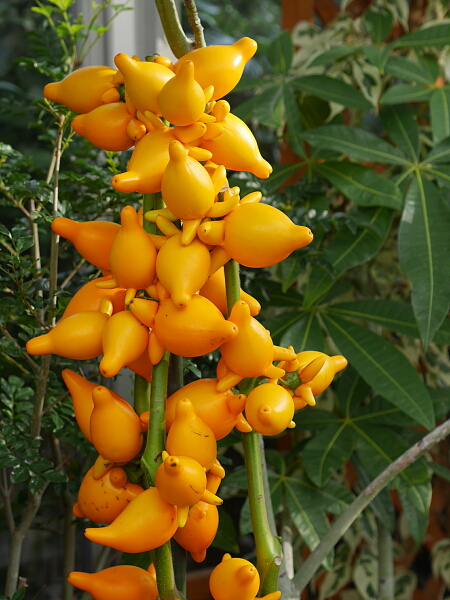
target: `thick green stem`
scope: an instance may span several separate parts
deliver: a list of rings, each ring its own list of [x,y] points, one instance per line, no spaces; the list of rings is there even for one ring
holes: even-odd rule
[[[226,288],[227,306],[228,314],[230,314],[233,306],[240,298],[240,288],[239,267],[239,263],[233,260],[229,260],[225,265],[224,270],[225,274]]]
[[[256,548],[257,566],[261,579],[260,595],[263,595],[277,591],[278,573],[281,562],[281,545],[277,537],[272,534],[267,514],[261,457],[263,450],[263,443],[261,435],[253,431],[242,435],[243,440],[245,464],[247,476],[249,501],[251,518]]]
[[[185,54],[196,48],[194,41],[186,36],[182,28],[179,18],[175,2],[174,0],[155,0],[155,2],[164,31],[166,38],[175,57],[180,58]]]
[[[394,569],[393,554],[392,537],[389,531],[377,517],[378,545],[379,584],[377,600],[394,600]]]
[[[162,199],[162,195],[159,193],[153,194],[143,194],[143,210],[144,214],[151,210],[159,209],[164,207],[164,203]],[[155,223],[147,221],[145,218],[143,221],[143,229],[149,233],[156,234],[158,233],[158,231]]]
[[[146,447],[142,459],[142,464],[146,473],[149,485],[155,485],[155,479],[156,471],[161,461],[161,456],[164,449],[165,415],[165,402],[167,395],[167,384],[169,353],[165,352],[164,356],[158,364],[153,367],[152,382],[150,400],[150,415],[148,434]]]
[[[185,549],[177,543],[175,539],[172,538],[171,543],[170,541],[174,571],[175,580],[176,588],[186,597],[186,577],[187,557],[187,553]]]
[[[414,462],[432,446],[439,442],[450,434],[450,419],[443,423],[423,438],[404,453],[371,482],[333,524],[315,549],[303,564],[294,577],[294,583],[301,592],[313,577],[323,561],[351,525],[379,492],[394,479],[397,475]]]
[[[194,0],[184,0],[184,3],[187,13],[188,20],[192,30],[194,37],[195,48],[205,47],[206,45],[203,32],[204,29],[201,23]]]
[[[171,545],[168,541],[166,544],[154,550],[154,563],[156,572],[158,591],[158,596],[160,600],[185,600],[184,596],[176,587],[174,571],[172,561]]]
[[[139,415],[146,411],[150,409],[150,391],[151,387],[147,380],[143,377],[137,374],[136,374],[134,378],[134,408],[135,412]]]

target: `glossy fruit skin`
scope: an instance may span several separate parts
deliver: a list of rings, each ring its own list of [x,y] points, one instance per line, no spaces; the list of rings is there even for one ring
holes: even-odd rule
[[[206,478],[205,471],[197,461],[189,457],[183,456],[167,456],[161,465],[157,469],[155,481],[157,489],[164,500],[179,507],[185,507],[193,505],[200,499],[206,488]]]
[[[199,293],[215,304],[220,311],[224,315],[228,313],[226,294],[224,268],[222,267],[209,277],[209,278],[201,288]],[[260,303],[254,298],[241,289],[240,292],[240,299],[244,301],[249,305],[251,314],[253,316],[257,316],[261,309]]]
[[[212,112],[217,118],[216,123],[223,127],[223,132],[218,136],[212,139],[205,139],[200,142],[201,147],[208,150],[213,154],[212,159],[215,163],[224,165],[226,169],[251,172],[256,176],[263,179],[268,178],[272,171],[272,167],[261,155],[256,140],[248,127],[241,119],[229,112],[229,103],[223,100],[217,103]]]
[[[166,449],[169,454],[184,457],[189,457],[195,460],[207,471],[211,468],[216,458],[217,452],[217,448],[216,439],[213,432],[209,426],[195,413],[192,402],[187,398],[183,398],[177,401],[175,409],[175,417],[169,429],[166,441]]]
[[[193,560],[197,562],[202,562],[206,556],[206,551],[213,541],[217,531],[219,522],[219,515],[217,506],[200,501],[190,508],[189,514],[185,525],[177,530],[174,535],[174,539],[186,550],[191,553]]]
[[[68,577],[68,581],[74,586],[90,593],[94,600],[157,600],[157,590],[155,578],[147,571],[138,567],[130,565],[119,565],[108,568],[96,573],[71,572]]]
[[[141,220],[132,206],[125,206],[121,212],[121,228],[115,239],[110,252],[110,258],[111,272],[118,286],[137,290],[144,289],[152,283],[156,274],[156,250],[153,243],[141,225]]]
[[[213,204],[216,195],[213,183],[207,170],[196,160],[188,155],[187,151],[179,141],[175,140],[169,146],[170,159],[162,177],[161,191],[165,203],[172,213],[181,219],[200,219],[204,217]]]
[[[208,278],[211,264],[210,255],[206,246],[196,237],[187,247],[182,244],[182,233],[173,236],[166,241],[158,253],[156,261],[156,272],[161,283],[170,294],[174,305],[180,308],[184,308],[190,302],[193,295],[204,285]]]
[[[182,64],[173,78],[168,80],[162,89],[158,97],[158,103],[160,111],[166,120],[174,125],[181,126],[187,126],[198,121],[205,109],[205,95],[202,88],[195,79],[194,65],[192,61],[187,61]]]
[[[141,130],[139,139],[145,135],[146,129],[144,125],[136,120],[129,112],[124,102],[115,102],[100,106],[86,114],[82,114],[75,117],[72,121],[72,127],[76,133],[87,139],[97,147],[107,151],[120,151],[125,150],[133,146],[136,140],[131,138],[128,133],[128,128],[132,120],[137,126],[137,131]]]
[[[142,112],[149,111],[159,116],[161,113],[158,103],[158,97],[165,84],[174,77],[174,73],[166,67],[154,62],[138,61],[124,53],[120,53],[115,56],[114,61],[117,67],[123,75],[126,91],[132,103],[136,109]]]
[[[247,397],[245,408],[245,415],[252,428],[263,435],[269,436],[276,435],[283,432],[289,425],[292,421],[294,414],[294,403],[291,396],[284,388],[279,385],[271,383],[265,383],[254,388]]]
[[[64,218],[56,218],[52,224],[52,230],[59,235],[71,241],[77,250],[87,261],[101,269],[110,271],[110,252],[114,241],[120,229],[120,225],[107,221],[94,221],[81,223]]]
[[[175,409],[178,401],[184,398],[189,398],[197,415],[210,427],[213,432],[216,442],[229,434],[235,425],[238,415],[240,415],[245,405],[245,395],[235,395],[230,389],[223,392],[217,392],[216,388],[217,384],[217,379],[208,378],[206,379],[199,379],[184,386],[169,397],[166,402],[166,430],[168,430],[172,424],[175,417]]]
[[[103,376],[108,378],[116,375],[120,369],[138,359],[144,352],[148,344],[149,336],[149,329],[144,325],[135,317],[131,311],[122,311],[112,316],[104,328],[102,338],[103,356],[99,368]]]
[[[247,560],[238,558],[231,558],[229,554],[225,554],[221,563],[214,568],[209,579],[209,587],[214,600],[246,600],[254,600],[258,591],[260,583],[260,578],[257,570],[255,566]]]
[[[194,50],[186,54],[178,60],[174,67],[175,72],[178,72],[180,68],[185,62],[190,61],[194,62],[195,78],[203,89],[210,85],[214,85],[214,92],[212,96],[212,100],[216,100],[222,97],[231,91],[236,85],[240,79],[245,65],[256,52],[257,46],[255,41],[247,37],[245,37],[230,45],[214,45],[208,46]]]
[[[93,522],[101,524],[109,524],[122,512],[129,502],[144,490],[140,485],[128,483],[125,471],[120,467],[116,467],[109,471],[99,479],[94,479],[92,475],[93,467],[91,467],[84,477],[78,493],[78,500],[73,510],[75,515],[79,517],[82,516],[89,519]]]
[[[198,295],[194,295],[187,307],[181,310],[176,307],[170,298],[162,301],[155,318],[153,333],[162,345],[171,352],[180,356],[191,357],[201,356],[213,351],[226,341],[234,337],[237,333],[236,325],[226,321],[220,312],[212,303]]]
[[[175,138],[173,132],[169,128],[165,128],[148,132],[136,145],[129,162],[127,171],[113,177],[112,182],[113,187],[119,191],[124,192],[137,192],[148,194],[159,192],[161,189],[162,177],[169,160],[169,145]]]
[[[297,371],[301,379],[304,383],[296,388],[295,394],[303,399],[309,404],[315,404],[315,396],[323,392],[332,382],[334,375],[346,367],[348,363],[344,356],[339,355],[333,356],[329,356],[319,352],[308,351],[297,354],[297,359],[299,366]]]
[[[175,506],[164,501],[155,487],[150,487],[135,498],[128,505],[110,525],[102,528],[89,528],[85,530],[86,537],[92,541],[124,552],[133,553],[145,552],[161,546],[171,538],[177,529],[177,510]]]
[[[92,393],[94,406],[90,420],[91,441],[99,454],[112,462],[119,463],[129,462],[138,454],[142,445],[142,432],[139,418],[133,409],[127,402],[115,399],[110,391],[103,386],[96,386]]]
[[[312,241],[313,235],[307,227],[297,226],[283,213],[274,207],[266,204],[252,203],[242,205],[225,217],[225,240],[223,246],[227,253],[242,265],[253,268],[265,268],[281,262],[294,250],[305,246]]]
[[[111,289],[102,289],[97,286],[97,283],[112,280],[111,276],[99,277],[88,282],[77,291],[68,304],[60,320],[60,321],[74,314],[87,311],[99,311],[101,300],[105,297],[109,297],[113,304],[113,314],[117,312],[125,310],[125,289],[118,287]]]
[[[109,317],[103,313],[94,311],[86,311],[71,316],[61,321],[48,333],[29,340],[26,345],[27,352],[32,355],[54,354],[59,356],[76,360],[88,360],[102,355],[102,334]]]
[[[76,113],[88,113],[103,104],[102,96],[106,92],[114,87],[113,79],[117,71],[106,66],[99,65],[83,67],[72,72],[60,82],[50,83],[44,87],[44,96],[48,99],[63,104]]]

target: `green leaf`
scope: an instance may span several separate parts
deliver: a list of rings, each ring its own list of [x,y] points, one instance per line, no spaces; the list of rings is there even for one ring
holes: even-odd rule
[[[11,600],[22,600],[24,597],[26,592],[26,588],[22,588],[20,589],[15,591],[12,597],[11,596]]]
[[[369,63],[377,67],[381,73],[384,73],[384,67],[386,63],[390,56],[390,52],[392,47],[392,42],[381,49],[373,46],[366,46],[362,48],[363,52]]]
[[[384,488],[378,494],[371,502],[369,506],[373,511],[376,516],[384,525],[389,532],[393,533],[395,529],[396,515],[388,490]],[[364,489],[371,483],[372,479],[356,457],[352,457],[352,463],[358,476],[358,491]]]
[[[391,12],[386,9],[379,6],[370,6],[366,11],[363,18],[363,25],[366,31],[372,38],[375,44],[381,44],[390,33],[393,23],[393,16]]]
[[[136,553],[127,553],[123,552],[121,558],[121,565],[130,565],[138,567],[147,570],[148,566],[152,562],[151,551]]]
[[[331,427],[322,431],[309,440],[304,447],[302,460],[305,471],[309,478],[319,487],[323,486],[337,470],[341,469],[347,461],[352,453],[353,449],[353,439],[352,432],[345,422],[337,427]]]
[[[411,108],[407,105],[383,106],[380,112],[381,122],[389,137],[405,155],[414,161],[419,158],[419,129],[416,118]]]
[[[384,68],[385,72],[405,81],[419,83],[427,85],[433,84],[434,80],[430,76],[421,66],[401,56],[397,56],[390,56],[386,63]]]
[[[430,101],[430,111],[432,131],[434,143],[438,144],[446,138],[450,136],[450,89],[446,88],[438,88],[433,91]]]
[[[42,476],[47,480],[53,483],[64,483],[68,481],[67,475],[62,471],[56,470],[51,470],[53,471],[49,471],[42,473]]]
[[[358,164],[345,161],[338,162],[328,162],[321,164],[317,164],[315,168],[321,175],[327,179],[345,196],[357,204],[364,206],[384,206],[395,209],[401,209],[403,205],[402,195],[399,189],[394,182],[380,175],[372,169]]]
[[[416,51],[416,55],[419,62],[423,69],[427,74],[430,80],[433,84],[439,76],[441,71],[441,68],[438,61],[438,57],[431,53],[424,53],[421,51]]]
[[[283,124],[283,87],[277,85],[266,89],[255,97],[253,107],[253,117],[259,122],[265,125],[280,128]]]
[[[308,68],[311,68],[324,65],[331,63],[334,63],[339,60],[346,57],[359,52],[359,49],[354,47],[345,45],[335,46],[326,51],[321,53],[313,59],[312,63],[309,63]]]
[[[274,165],[273,170],[270,176],[266,180],[262,182],[266,194],[271,194],[277,191],[278,189],[289,177],[295,173],[301,168],[301,164],[295,163],[297,164],[282,164]]]
[[[293,346],[297,352],[302,352],[306,350],[314,350],[320,352],[324,350],[324,335],[316,316],[314,312],[312,311],[298,320],[290,327],[284,331],[281,337],[279,345],[286,347]]]
[[[439,191],[435,185],[417,173],[406,194],[405,205],[399,229],[398,244],[400,265],[412,284],[412,303],[424,348],[428,348],[448,312],[450,305],[450,262],[448,258],[450,251],[450,213]]]
[[[286,500],[290,516],[296,528],[311,551],[318,545],[320,541],[329,529],[329,524],[327,518],[322,510],[317,510],[317,506],[315,502],[311,501],[311,497],[305,490],[301,484],[291,478],[284,480],[284,485]],[[329,555],[323,564],[328,570],[331,566],[332,562],[332,555]]]
[[[349,583],[353,569],[352,564],[352,552],[350,547],[346,542],[341,542],[336,548],[332,570],[326,574],[320,586],[319,599],[317,600],[325,600],[331,597],[335,597],[338,592]]]
[[[329,428],[331,426],[337,426],[341,424],[342,420],[329,411],[323,410],[316,407],[305,407],[305,408],[295,413],[294,418],[298,430],[309,431],[320,430]]]
[[[365,401],[371,391],[370,387],[365,381],[351,366],[347,366],[347,367],[338,379],[336,385],[336,390],[340,408],[347,418],[353,414],[354,408],[358,406]]]
[[[361,423],[352,423],[352,427],[358,435],[356,439],[356,450],[359,461],[372,478],[378,475],[409,448],[409,444],[398,434],[390,428],[372,426]],[[428,471],[425,460],[421,458],[399,473],[389,485],[389,489],[395,488],[405,495],[410,502],[423,514],[427,513],[431,497]]]
[[[301,137],[307,141],[313,146],[323,149],[332,150],[345,154],[359,161],[364,161],[382,163],[395,164],[405,166],[410,164],[397,149],[379,137],[360,128],[343,125],[326,125],[307,131],[301,133]]]
[[[281,276],[282,292],[285,293],[289,289],[296,280],[301,273],[303,264],[302,258],[303,254],[300,250],[295,250],[285,259],[280,263],[279,267],[279,271]]]
[[[427,100],[430,98],[433,91],[432,89],[409,85],[407,84],[395,84],[387,89],[387,90],[380,99],[380,104],[401,104],[407,102],[419,102]]]
[[[267,78],[261,78],[247,77],[243,76],[240,80],[236,86],[228,93],[240,92],[250,90],[254,91],[257,88],[266,86],[271,83],[271,80]],[[234,108],[233,111],[234,114]]]
[[[304,321],[307,320],[305,313],[299,312],[283,312],[283,313],[263,320],[262,323],[265,328],[269,330],[273,341],[276,345],[281,345],[281,338],[285,336],[290,339],[292,338],[297,340],[301,338],[303,330],[305,329],[305,325]],[[291,328],[294,328],[294,332],[290,333]],[[300,334],[296,331],[299,330]]]
[[[352,503],[355,498],[355,496],[351,490],[345,485],[340,483],[334,479],[330,479],[325,486],[318,490],[319,498],[321,498],[320,502],[320,506],[328,513],[338,516],[343,513],[348,506]]]
[[[356,235],[344,230],[339,231],[325,250],[324,255],[333,268],[334,277],[322,267],[313,267],[305,290],[304,301],[304,306],[309,307],[318,299],[325,294],[332,285],[344,272],[353,267],[368,261],[377,254],[383,245],[390,230],[393,218],[395,212],[385,207],[369,208],[358,208],[350,213],[360,222],[367,222],[374,226],[379,233],[379,236],[370,228],[359,229]]]
[[[226,552],[239,554],[240,550],[237,541],[237,537],[233,521],[229,515],[222,506],[218,507],[219,515],[219,524],[217,532],[212,544],[213,547],[218,548]]]
[[[434,414],[432,402],[427,390],[418,374],[403,353],[386,340],[371,331],[353,323],[327,314],[323,314],[329,332],[338,349],[373,389],[418,422],[431,430],[434,426]]]
[[[307,93],[327,101],[337,103],[349,108],[361,110],[365,110],[373,108],[371,104],[360,91],[349,85],[341,80],[324,75],[309,75],[290,80],[289,84],[293,89]]]
[[[20,465],[17,465],[19,466],[13,468],[10,478],[12,483],[16,484],[27,480],[30,475],[30,473],[28,467]]]
[[[280,35],[271,42],[267,49],[266,54],[275,72],[286,75],[290,67],[294,53],[294,48],[290,32],[287,30],[283,30]]]
[[[304,158],[306,155],[302,139],[297,136],[303,130],[300,114],[300,109],[294,94],[288,85],[284,83],[283,88],[283,95],[287,129],[287,137],[292,150],[300,157]]]
[[[395,48],[413,48],[433,46],[437,48],[445,46],[450,44],[450,32],[448,23],[443,23],[423,28],[419,30],[401,37],[396,40],[395,43]]]
[[[431,461],[427,463],[431,468],[434,474],[448,482],[450,482],[450,469],[438,463]]]
[[[404,511],[409,531],[414,541],[415,547],[418,548],[425,537],[429,519],[428,510],[425,514],[418,510],[416,508],[403,494],[399,493],[399,495]]]
[[[443,164],[450,163],[450,138],[446,138],[431,150],[428,155],[425,159],[421,164],[429,164],[427,163],[436,164]]]
[[[256,278],[254,281],[250,292],[262,302],[266,302],[275,307],[283,307],[300,308],[302,305],[302,298],[298,292],[291,288],[283,294],[280,283],[273,280]]]
[[[446,188],[450,188],[450,166],[444,165],[439,165],[433,168],[431,167],[427,167],[421,168],[421,171],[426,173],[430,175],[442,186]]]
[[[38,492],[43,488],[45,484],[45,480],[43,477],[39,476],[35,476],[30,479],[29,486],[29,490],[32,495],[36,494]]]
[[[378,557],[374,555],[373,550],[369,547],[363,547],[355,563],[353,573],[353,582],[362,600],[376,600],[378,597],[378,590],[379,564]]]

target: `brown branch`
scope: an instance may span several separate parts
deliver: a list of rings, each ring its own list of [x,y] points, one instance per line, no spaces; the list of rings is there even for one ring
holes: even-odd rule
[[[197,8],[194,0],[184,0],[184,5],[186,9],[187,13],[188,20],[193,33],[194,37],[195,48],[205,47],[206,43],[204,37],[204,29],[199,18]]]

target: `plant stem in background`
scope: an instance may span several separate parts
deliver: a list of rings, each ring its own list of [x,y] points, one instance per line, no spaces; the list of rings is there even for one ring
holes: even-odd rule
[[[175,57],[180,58],[185,54],[196,48],[193,40],[188,38],[183,31],[174,0],[155,0],[155,4],[157,8],[164,31],[166,38]]]
[[[320,542],[295,575],[294,580],[295,585],[302,591],[313,577],[325,558],[351,525],[383,488],[390,483],[397,475],[414,462],[434,445],[442,440],[450,434],[450,418],[435,429],[406,451],[373,480],[332,525]]]
[[[205,47],[206,45],[203,32],[204,30],[199,17],[195,3],[193,0],[184,0],[184,5],[186,9],[187,13],[188,20],[191,28],[194,35],[195,48]]]
[[[378,593],[377,600],[394,600],[394,569],[393,554],[392,537],[389,531],[384,525],[381,520],[377,517],[378,547],[379,581]]]

